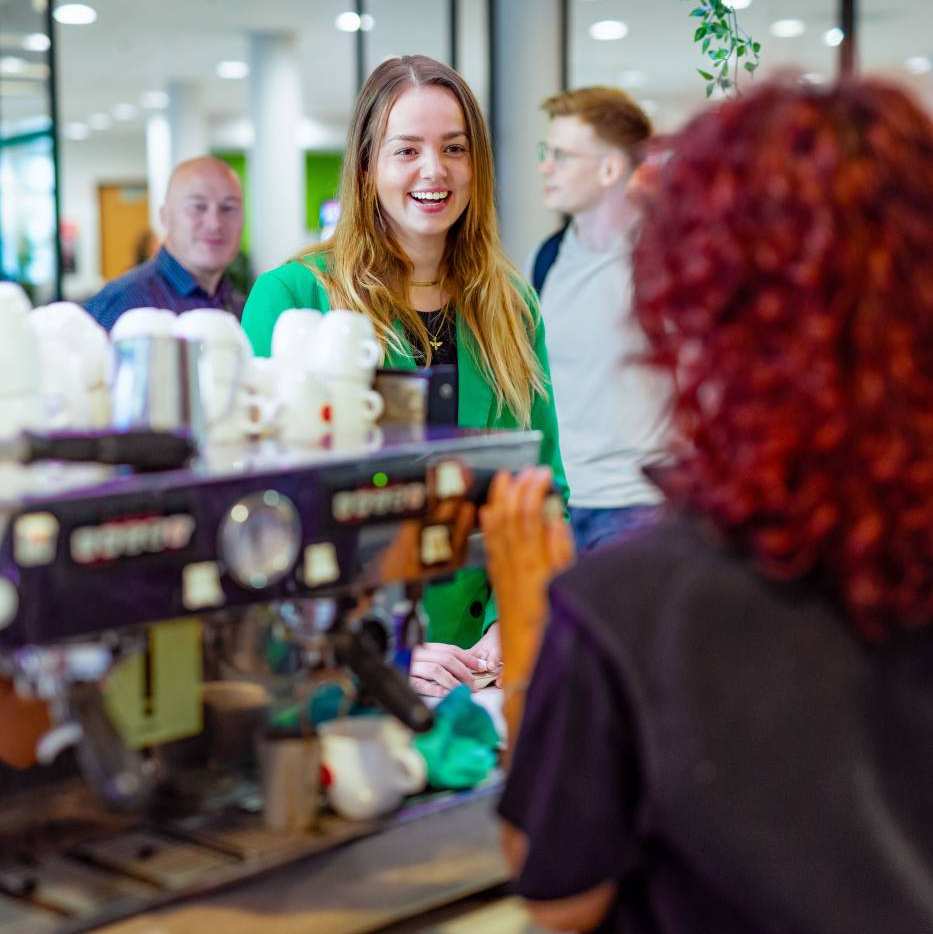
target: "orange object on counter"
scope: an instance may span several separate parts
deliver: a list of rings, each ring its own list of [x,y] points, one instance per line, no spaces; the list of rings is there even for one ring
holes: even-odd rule
[[[46,703],[40,700],[20,698],[15,692],[10,681],[0,678],[0,761],[19,769],[24,769],[36,764],[36,745],[40,736],[50,728],[50,720]]]

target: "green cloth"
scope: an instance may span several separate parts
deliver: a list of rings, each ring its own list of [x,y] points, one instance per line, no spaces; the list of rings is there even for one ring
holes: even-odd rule
[[[415,736],[412,743],[426,761],[428,785],[438,789],[460,789],[474,787],[484,780],[495,766],[498,758],[499,737],[489,713],[471,700],[471,693],[467,685],[459,685],[435,708],[435,723],[430,731]]]
[[[326,289],[309,264],[324,270],[328,261],[325,253],[307,255],[305,262],[293,261],[262,274],[255,282],[244,308],[242,324],[257,356],[270,356],[271,340],[276,320],[284,310],[292,308],[316,309],[326,313],[331,307]],[[425,590],[424,606],[428,619],[428,639],[471,648],[498,617],[485,572],[476,568],[459,571],[449,582],[432,585]],[[458,378],[458,423],[460,427],[479,429],[515,429],[519,424],[507,408],[497,413],[494,393],[478,365],[478,354],[472,333],[457,314]],[[521,291],[535,321],[534,346],[548,390],[548,397],[538,395],[533,402],[530,427],[543,433],[539,462],[551,466],[557,486],[566,502],[568,494],[565,476],[559,450],[557,423],[550,378],[543,323],[533,290],[524,282]],[[398,369],[415,369],[416,363],[402,325],[397,321],[396,329],[406,353],[387,347],[384,367]]]

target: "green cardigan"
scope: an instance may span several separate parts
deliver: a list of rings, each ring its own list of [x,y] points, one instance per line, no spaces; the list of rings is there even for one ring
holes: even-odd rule
[[[270,356],[273,329],[280,312],[292,308],[318,309],[325,312],[330,309],[329,297],[318,276],[303,262],[291,261],[258,277],[250,293],[243,312],[242,324],[257,356]],[[426,589],[424,604],[429,621],[428,640],[457,644],[465,648],[472,647],[498,616],[485,573],[479,569],[467,569],[456,574],[450,582],[435,584]],[[481,429],[515,429],[519,424],[507,407],[498,412],[493,391],[477,364],[478,355],[473,335],[458,315],[456,320],[458,355],[458,423],[461,427]],[[550,377],[543,323],[534,293],[526,285],[522,293],[535,319],[534,347],[549,391],[547,396],[536,396],[532,406],[531,427],[542,432],[540,462],[551,466],[557,487],[567,500],[567,486],[559,450],[557,421],[550,386]],[[404,355],[388,347],[383,365],[388,368],[414,369],[416,364],[400,321],[395,328],[408,352]],[[305,260],[323,270],[327,264],[326,254],[312,254]]]

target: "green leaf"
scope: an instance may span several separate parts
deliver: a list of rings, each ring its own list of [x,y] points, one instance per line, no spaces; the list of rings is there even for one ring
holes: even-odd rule
[[[706,85],[706,96],[708,99],[711,95],[715,86],[715,85],[712,81]]]
[[[702,53],[706,53],[709,47],[711,41],[711,37],[707,36],[703,41],[702,46]]]
[[[698,7],[693,9],[689,15],[692,17],[705,17],[707,11],[702,7]]]
[[[694,34],[693,41],[696,42],[706,36],[708,31],[708,27],[705,23],[697,28]]]
[[[750,73],[754,72],[758,66],[757,67],[757,63],[746,61],[743,67]]]
[[[712,81],[714,76],[710,73],[701,69],[697,69],[697,70],[701,77],[708,81]]]
[[[758,42],[752,42],[752,48],[755,54],[759,53],[761,48],[761,44]]]
[[[736,51],[737,57],[741,57],[745,55],[746,51],[746,45],[739,45]]]

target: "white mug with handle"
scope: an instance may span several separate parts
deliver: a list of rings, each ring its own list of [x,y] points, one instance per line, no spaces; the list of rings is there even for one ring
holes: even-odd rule
[[[382,354],[370,320],[365,314],[339,309],[335,309],[324,315],[317,329],[308,359],[312,371],[326,377],[337,377],[352,381],[360,385],[371,385],[374,373]]]
[[[332,808],[343,817],[357,820],[373,818],[392,811],[400,805],[405,796],[424,789],[427,777],[427,766],[422,756],[410,745],[411,733],[394,718],[386,716],[363,716],[359,717],[343,717],[321,724],[318,728],[321,744],[322,762],[325,768],[328,782],[327,795]]]
[[[322,313],[316,310],[291,308],[283,311],[275,321],[271,342],[271,357],[276,360],[298,368],[309,368],[317,333],[323,319]]]

